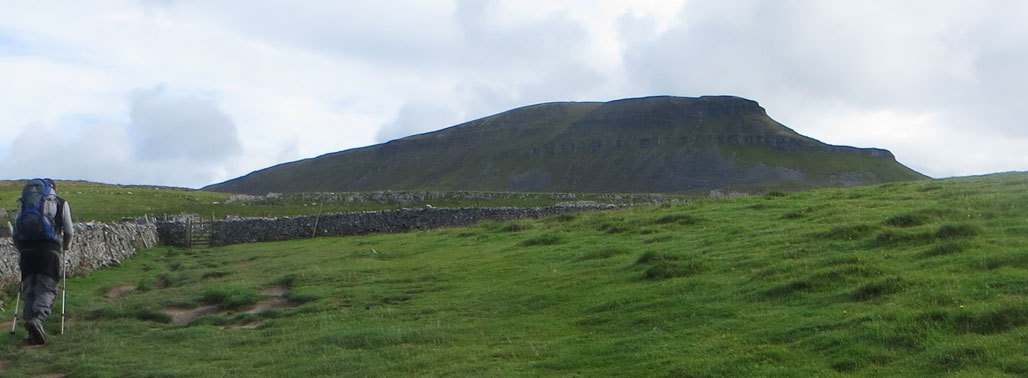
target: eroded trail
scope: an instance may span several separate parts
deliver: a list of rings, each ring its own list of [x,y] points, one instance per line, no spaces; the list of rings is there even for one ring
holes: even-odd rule
[[[170,316],[172,325],[187,325],[197,318],[208,315],[221,315],[228,316],[232,313],[258,314],[271,309],[289,308],[298,306],[298,304],[291,303],[284,297],[289,289],[284,286],[275,286],[264,289],[261,293],[262,299],[254,304],[246,306],[234,311],[223,310],[218,305],[208,305],[191,308],[183,308],[169,307],[162,310],[162,312]],[[255,329],[262,325],[264,322],[256,321],[240,324],[231,324],[222,326],[219,328],[250,329]]]

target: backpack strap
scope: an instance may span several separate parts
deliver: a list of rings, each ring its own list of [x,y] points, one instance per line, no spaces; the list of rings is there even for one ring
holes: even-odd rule
[[[64,223],[63,222],[63,215],[65,200],[59,196],[55,196],[57,204],[57,210],[55,216],[53,227],[54,232],[55,236],[59,231],[63,232]]]

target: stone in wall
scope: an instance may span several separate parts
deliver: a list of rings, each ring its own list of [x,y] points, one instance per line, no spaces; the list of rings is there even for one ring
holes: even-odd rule
[[[126,223],[110,224],[91,222],[74,224],[75,234],[71,249],[64,254],[63,259],[67,264],[67,275],[77,275],[108,266],[117,265],[123,260],[134,255],[137,249],[155,247],[159,242],[156,225],[152,223]],[[0,238],[0,282],[13,282],[20,279],[19,256],[11,238]]]

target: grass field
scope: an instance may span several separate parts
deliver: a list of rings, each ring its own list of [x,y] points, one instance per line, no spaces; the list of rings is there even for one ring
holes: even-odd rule
[[[25,377],[59,373],[72,377],[321,376],[530,377],[554,376],[725,377],[1021,377],[1028,374],[1028,174],[1011,174],[788,193],[637,208],[401,234],[341,237],[187,250],[161,247],[145,250],[121,266],[70,279],[67,334],[53,336],[45,348],[23,347],[24,330],[0,340],[2,376]],[[46,324],[51,335],[59,330],[59,313]]]

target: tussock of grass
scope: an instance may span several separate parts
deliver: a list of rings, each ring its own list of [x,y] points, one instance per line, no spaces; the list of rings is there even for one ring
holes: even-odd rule
[[[648,280],[662,280],[693,275],[703,271],[703,265],[697,261],[681,261],[678,256],[663,252],[649,251],[640,256],[636,261],[634,265],[648,266],[642,277]]]
[[[136,286],[136,291],[141,292],[146,292],[158,287],[157,284],[156,277],[150,276],[146,276],[139,280]]]
[[[523,224],[519,223],[509,223],[501,226],[499,229],[502,232],[518,232],[526,230],[527,226]]]
[[[994,334],[1005,332],[1018,327],[1028,325],[1028,305],[1021,304],[1014,306],[1006,306],[996,309],[987,310],[979,312],[962,311],[957,315],[952,317],[951,325],[956,332],[981,334],[985,335]]]
[[[587,252],[581,256],[576,260],[580,261],[595,260],[602,259],[606,259],[612,257],[629,253],[629,250],[624,248],[611,247],[607,247]]]
[[[284,297],[287,300],[292,303],[296,303],[301,304],[311,302],[318,300],[322,298],[322,296],[314,293],[309,293],[293,291],[287,291]],[[408,296],[407,300],[411,299]]]
[[[928,257],[932,257],[948,255],[963,252],[968,249],[969,244],[962,242],[944,242],[933,247],[924,253],[924,256]]]
[[[521,242],[520,245],[528,247],[535,246],[543,246],[556,245],[561,243],[562,241],[561,237],[557,235],[544,235],[528,239]]]
[[[890,230],[877,234],[874,240],[873,245],[877,247],[893,247],[905,244],[922,244],[930,242],[932,239],[932,235],[927,233],[907,232]]]
[[[171,316],[160,311],[144,309],[135,312],[135,318],[139,320],[148,321],[152,321],[162,323],[171,323]]]
[[[900,279],[894,277],[860,286],[850,294],[850,299],[856,301],[867,301],[888,295],[897,293],[903,290],[906,284]]]
[[[858,369],[861,364],[855,361],[849,360],[845,360],[847,361],[842,361],[834,363],[831,366],[832,370],[839,372],[844,372],[842,373],[853,371]]]
[[[936,232],[934,236],[938,239],[948,239],[969,238],[977,236],[978,232],[976,228],[970,225],[964,224],[949,224],[941,226]]]
[[[928,360],[929,363],[928,368],[937,373],[951,372],[980,367],[990,361],[985,350],[975,347],[956,347],[934,353],[932,357]]]
[[[680,258],[679,257],[665,252],[651,251],[647,251],[638,258],[634,264],[639,265],[651,264],[659,262],[676,261]]]
[[[212,279],[221,278],[227,276],[231,274],[232,273],[224,270],[216,270],[214,271],[209,271],[204,273],[201,277],[201,279]]]
[[[162,273],[157,275],[154,282],[157,288],[166,288],[179,286],[197,281],[198,279],[193,272],[171,272],[167,273]]]
[[[928,219],[925,215],[909,214],[905,214],[903,215],[899,215],[888,218],[885,222],[886,225],[894,227],[913,227],[922,225],[926,223]]]
[[[200,300],[205,303],[216,305],[225,309],[236,309],[240,307],[256,303],[262,298],[256,289],[249,287],[237,285],[227,285],[205,289]]]
[[[653,264],[644,273],[643,278],[651,280],[662,280],[693,275],[702,271],[702,264],[693,261],[687,262],[661,261]]]
[[[1021,377],[1028,376],[1028,360],[1022,359],[1016,359],[1012,360],[1002,361],[1002,366],[1001,370],[1005,373],[1011,375]]]
[[[693,215],[687,214],[672,214],[674,215],[669,215],[658,218],[653,221],[654,224],[669,224],[673,223],[681,225],[694,225],[699,223],[703,220]]]
[[[296,273],[290,273],[292,274],[287,274],[276,279],[268,283],[266,286],[279,286],[288,288],[292,287],[299,277]]]
[[[759,295],[759,297],[767,299],[781,298],[799,292],[805,292],[813,289],[813,285],[809,282],[805,280],[801,280],[799,281],[793,281],[780,285],[771,288],[763,291]]]
[[[674,239],[674,237],[670,235],[662,235],[664,236],[660,236],[649,239],[643,241],[643,243],[647,244],[660,243],[670,241]]]
[[[803,212],[799,211],[792,211],[782,215],[780,219],[788,220],[792,220],[804,218],[805,214]]]
[[[565,213],[561,214],[546,218],[545,221],[550,222],[569,222],[574,221],[578,217],[574,214]]]
[[[1028,268],[1028,254],[1021,252],[1011,253],[992,255],[984,257],[984,258],[973,263],[975,267],[984,270],[993,270],[1005,267],[1021,269]]]
[[[825,232],[817,234],[818,237],[833,240],[857,240],[866,238],[872,235],[877,228],[874,226],[866,224],[859,224],[857,225],[848,225],[836,226]]]
[[[635,231],[635,228],[631,226],[621,222],[607,222],[609,223],[604,223],[597,227],[597,231],[604,232],[610,234],[616,234],[630,232]]]

